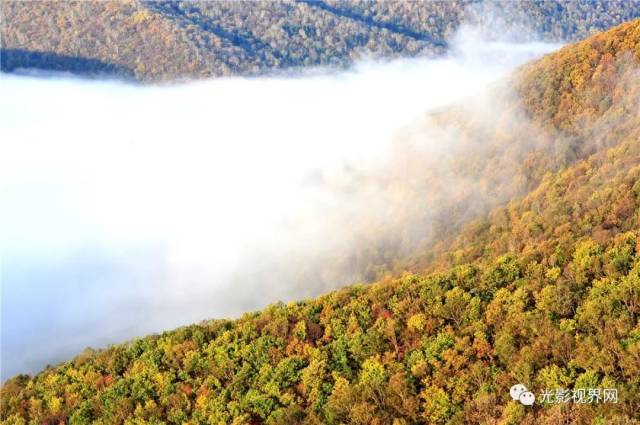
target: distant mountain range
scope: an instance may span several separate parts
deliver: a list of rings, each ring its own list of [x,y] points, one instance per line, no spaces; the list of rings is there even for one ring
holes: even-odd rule
[[[548,424],[634,424],[640,422],[640,73],[640,20],[631,21],[571,45],[519,69],[505,84],[515,89],[515,97],[506,100],[504,113],[518,107],[530,125],[552,136],[524,150],[522,127],[500,127],[500,115],[484,129],[463,105],[442,111],[434,117],[459,128],[460,137],[483,137],[496,148],[480,158],[460,155],[460,172],[494,185],[506,160],[505,150],[515,150],[515,178],[504,183],[509,200],[468,222],[461,231],[443,230],[438,243],[424,252],[395,262],[396,273],[369,285],[351,286],[311,300],[275,305],[237,320],[216,320],[153,335],[97,351],[91,350],[34,376],[21,375],[8,380],[1,389],[0,419],[6,424],[118,424],[122,423],[221,424]],[[615,390],[617,402],[569,403],[555,395],[561,390]],[[521,382],[539,397],[533,407],[510,399],[510,386]],[[553,391],[550,404],[541,399],[541,391]],[[90,3],[88,7],[107,8],[106,4]]]
[[[154,81],[236,75],[256,75],[280,70],[329,65],[344,66],[361,57],[391,58],[441,54],[447,50],[451,37],[462,24],[477,26],[486,36],[526,40],[533,39],[573,41],[639,16],[640,4],[637,0],[555,1],[475,1],[463,0],[430,2],[300,1],[254,2],[232,1],[185,1],[165,2],[129,0],[123,1],[72,1],[28,2],[7,0],[0,3],[2,52],[1,68],[5,71],[27,68],[67,71],[82,75],[108,75],[145,81]]]

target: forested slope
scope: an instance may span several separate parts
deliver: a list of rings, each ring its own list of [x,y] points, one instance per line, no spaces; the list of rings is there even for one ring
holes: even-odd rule
[[[452,35],[464,23],[476,26],[489,35],[518,39],[577,40],[640,15],[640,4],[636,1],[526,1],[512,2],[459,0],[446,2],[382,2],[342,1],[215,2],[201,1],[145,2],[137,0],[91,2],[79,1],[26,2],[10,0],[0,3],[2,52],[2,69],[8,71],[23,67],[73,71],[85,74],[103,73],[150,81],[212,76],[257,74],[282,69],[323,65],[346,65],[362,55],[387,58],[401,56],[432,55],[444,52]]]
[[[412,423],[625,424],[640,422],[640,237],[640,111],[638,85],[640,21],[635,21],[584,41],[522,68],[515,76],[519,95],[531,119],[549,127],[563,146],[558,155],[536,162],[542,180],[530,192],[466,226],[462,233],[411,265],[427,272],[387,278],[368,286],[352,286],[313,300],[276,305],[236,320],[217,320],[154,335],[99,351],[88,350],[70,361],[32,376],[17,376],[2,385],[0,417],[4,423],[203,423],[301,423],[408,424]],[[619,403],[523,405],[510,399],[509,387],[521,382],[537,394],[546,389],[617,388]]]
[[[370,238],[361,244],[369,249],[355,255],[366,271],[365,276],[373,280],[390,273],[434,271],[454,265],[459,261],[470,261],[496,251],[485,239],[498,240],[496,234],[486,234],[490,229],[485,219],[468,223],[514,198],[523,196],[540,185],[544,178],[636,134],[640,125],[637,114],[640,91],[638,68],[640,61],[640,31],[637,21],[622,25],[565,48],[517,70],[512,77],[493,86],[489,93],[429,114],[425,126],[418,125],[412,137],[421,145],[444,144],[448,148],[437,151],[437,161],[433,161],[430,149],[424,154],[412,149],[383,175],[403,174],[402,180],[412,182],[403,186],[399,206],[387,220],[365,227]],[[519,245],[514,240],[501,244],[500,253]],[[384,244],[375,240],[375,235],[384,235]],[[397,187],[391,184],[388,192],[398,191]]]
[[[517,98],[508,100],[503,112],[493,119],[491,128],[483,133],[468,114],[446,111],[441,115],[446,122],[462,128],[461,137],[489,139],[496,147],[496,155],[483,155],[469,159],[461,158],[456,171],[484,181],[481,187],[491,187],[494,192],[517,196],[538,186],[550,174],[604,149],[618,145],[621,141],[636,138],[640,129],[638,110],[640,102],[640,25],[634,21],[562,49],[518,70],[506,85],[514,88]],[[457,261],[471,261],[489,253],[494,254],[523,246],[516,240],[504,240],[504,234],[499,236],[487,220],[479,220],[465,229],[457,238],[452,238],[450,227],[440,231],[438,241],[412,259],[415,263],[402,262],[395,269],[421,271],[426,267],[430,270],[453,265]],[[498,169],[509,168],[509,162],[514,162],[509,181],[501,178]],[[521,120],[508,119],[511,109],[525,111]],[[510,215],[502,209],[492,213]],[[557,211],[549,210],[547,216],[555,216]],[[554,236],[547,232],[542,239]],[[495,190],[502,185],[507,189]],[[504,121],[510,124],[504,128]],[[495,248],[500,240],[500,248]]]

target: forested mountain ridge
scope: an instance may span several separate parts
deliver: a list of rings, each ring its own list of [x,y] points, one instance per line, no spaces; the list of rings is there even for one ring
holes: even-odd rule
[[[461,226],[516,197],[521,197],[539,186],[547,174],[559,171],[595,153],[613,146],[638,131],[640,121],[634,118],[640,96],[637,70],[640,59],[638,48],[639,35],[637,22],[630,22],[567,47],[519,69],[508,79],[495,84],[489,94],[428,114],[426,127],[415,130],[416,138],[459,146],[446,155],[441,154],[437,162],[412,151],[411,158],[399,162],[408,179],[421,181],[402,188],[408,192],[406,199],[387,221],[371,226],[368,235],[384,235],[395,243],[385,245],[371,241],[361,244],[371,249],[356,259],[361,263],[367,264],[365,276],[373,281],[389,273],[396,275],[408,270],[421,273],[451,267],[460,255],[467,262],[488,254],[488,246],[482,246],[480,235],[470,235],[471,229],[484,229],[479,221],[461,233]],[[393,229],[393,236],[385,235],[385,228]],[[397,169],[391,169],[384,174],[397,173]],[[421,226],[419,222],[430,222],[429,226]],[[371,250],[380,247],[373,255]]]
[[[587,157],[593,153],[617,145],[623,140],[636,137],[640,129],[640,122],[637,118],[640,90],[638,67],[640,63],[640,27],[636,20],[567,47],[519,69],[507,84],[517,93],[516,99],[509,101],[507,108],[517,107],[525,111],[526,121],[531,121],[534,127],[546,129],[541,141],[535,141],[532,148],[524,150],[519,159],[509,195],[516,196],[537,187],[548,174]],[[505,243],[496,251],[488,244],[483,244],[485,233],[495,231],[482,220],[470,225],[453,240],[451,233],[441,232],[439,242],[412,259],[415,263],[401,262],[395,270],[425,271],[423,267],[433,270],[440,266],[449,267],[461,258],[469,262],[490,252],[504,252],[520,245],[515,239]],[[521,134],[526,131],[532,132],[530,127],[503,130],[499,125],[504,116],[499,116],[487,139],[503,139],[501,146],[514,146],[528,139]],[[493,187],[498,184],[491,171],[484,168],[482,173],[473,178],[488,179]],[[462,159],[459,171],[475,167],[478,160],[466,161]],[[496,162],[498,158],[480,158],[481,164]],[[461,126],[465,125],[460,120],[470,120],[464,113],[456,123]],[[470,129],[466,133],[479,131],[476,125],[466,124]],[[500,240],[495,233],[488,237],[494,242]],[[541,136],[529,135],[529,139]],[[445,114],[445,119],[452,119]]]
[[[136,0],[95,2],[73,1],[27,2],[8,0],[0,4],[2,54],[2,69],[8,71],[23,67],[71,71],[83,74],[107,74],[147,81],[171,80],[198,77],[259,74],[279,70],[312,66],[345,65],[364,55],[381,58],[435,55],[446,51],[449,40],[463,23],[477,26],[490,36],[500,35],[518,39],[577,40],[640,15],[640,4],[636,1],[531,1],[511,2],[458,0],[449,2],[376,2],[347,1],[211,2],[204,1],[148,2]]]
[[[31,423],[301,423],[408,424],[412,423],[625,424],[640,422],[640,235],[638,231],[640,203],[640,115],[638,73],[640,58],[640,21],[634,21],[566,48],[520,69],[516,76],[519,97],[531,119],[549,127],[562,149],[533,162],[531,174],[542,181],[530,192],[465,227],[459,237],[445,244],[421,266],[432,271],[383,279],[369,286],[353,286],[313,300],[274,306],[233,321],[219,320],[186,327],[97,351],[89,350],[74,359],[33,376],[17,376],[2,385],[0,419],[7,424]],[[509,386],[521,382],[538,394],[544,389],[617,388],[619,403],[523,405],[509,398]]]

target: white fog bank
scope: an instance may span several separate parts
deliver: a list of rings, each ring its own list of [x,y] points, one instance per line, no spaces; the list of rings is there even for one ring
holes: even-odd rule
[[[326,182],[350,169],[373,174],[387,163],[397,134],[429,111],[476,96],[520,64],[555,49],[558,45],[471,42],[464,36],[448,58],[401,60],[384,63],[362,62],[347,72],[329,72],[294,78],[219,79],[165,87],[130,85],[113,81],[78,80],[66,77],[0,75],[2,278],[2,380],[19,373],[30,373],[70,357],[88,346],[96,347],[211,318],[232,317],[277,301],[308,297],[361,279],[360,270],[331,272],[332,253],[343,253],[361,220],[381,220],[378,193],[365,183],[351,182],[359,190],[352,196],[338,196]],[[434,156],[448,147],[437,140],[428,140]]]

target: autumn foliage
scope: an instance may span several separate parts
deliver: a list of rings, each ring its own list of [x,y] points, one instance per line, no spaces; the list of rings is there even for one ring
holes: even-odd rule
[[[235,320],[216,320],[186,327],[96,351],[88,350],[74,359],[31,376],[16,376],[2,385],[0,417],[6,424],[138,424],[155,423],[190,424],[410,424],[419,423],[442,424],[627,424],[640,422],[640,137],[637,66],[640,61],[640,21],[634,21],[569,47],[521,69],[517,75],[518,93],[530,116],[569,138],[573,160],[550,167],[532,190],[466,225],[460,233],[445,239],[428,254],[409,264],[423,271],[384,278],[374,284],[349,286],[316,299],[276,305]],[[523,406],[509,398],[509,387],[518,382],[537,392],[553,388],[602,387],[618,389],[620,401],[615,404],[572,404]],[[583,152],[581,143],[591,137],[603,141]]]

